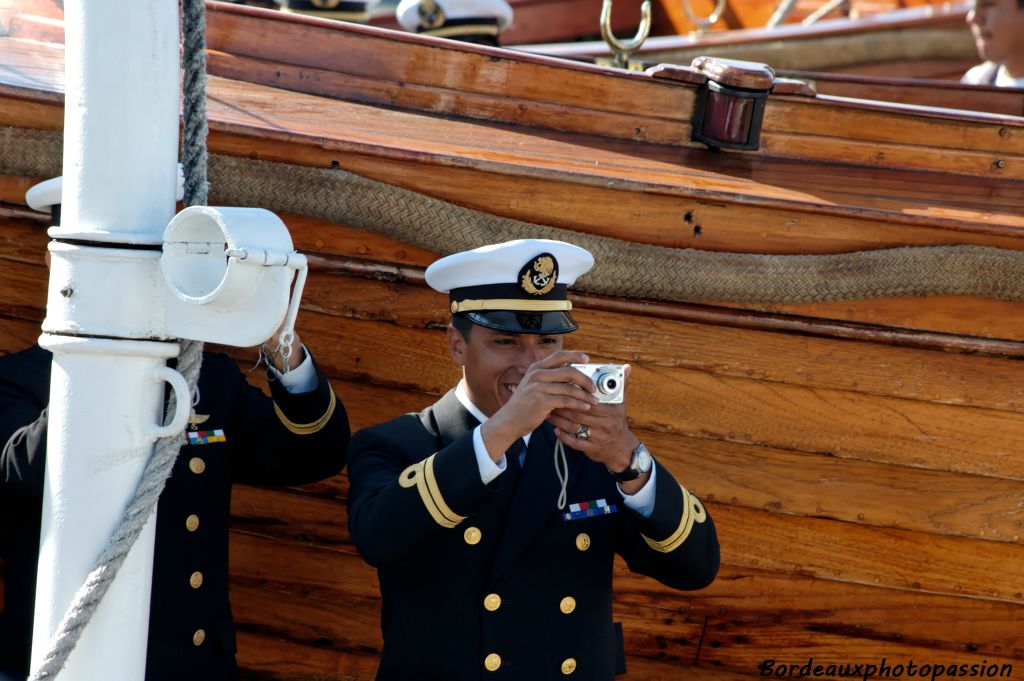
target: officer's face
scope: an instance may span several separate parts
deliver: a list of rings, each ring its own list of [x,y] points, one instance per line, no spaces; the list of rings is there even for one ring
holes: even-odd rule
[[[563,348],[563,335],[516,334],[474,326],[467,340],[453,327],[448,328],[449,346],[455,363],[463,369],[470,399],[485,415],[491,416],[508,401],[529,367],[534,363]]]
[[[970,25],[979,54],[985,60],[1000,63],[1005,63],[1019,57],[1024,48],[1024,11],[1018,4],[1018,0],[976,0],[974,7],[969,13],[967,19]]]

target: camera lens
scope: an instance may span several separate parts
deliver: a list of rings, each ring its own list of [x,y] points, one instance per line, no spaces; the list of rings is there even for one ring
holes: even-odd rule
[[[607,373],[602,373],[596,378],[595,382],[598,392],[605,394],[612,394],[618,389],[618,382],[614,375]]]

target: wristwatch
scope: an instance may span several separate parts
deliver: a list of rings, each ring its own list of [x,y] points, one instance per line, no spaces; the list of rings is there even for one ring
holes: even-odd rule
[[[626,482],[634,480],[646,474],[651,470],[653,463],[653,459],[649,451],[645,445],[641,443],[633,450],[630,465],[622,471],[618,472],[612,471],[609,467],[609,471],[619,482]]]

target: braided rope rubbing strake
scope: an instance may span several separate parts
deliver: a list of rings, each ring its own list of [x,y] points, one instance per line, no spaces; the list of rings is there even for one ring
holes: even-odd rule
[[[234,205],[261,205],[275,211],[308,216],[372,231],[443,254],[447,254],[505,240],[530,237],[565,240],[590,250],[597,260],[594,269],[573,286],[577,290],[622,297],[686,302],[795,303],[899,296],[968,295],[1015,301],[1024,299],[1024,252],[965,245],[899,248],[828,255],[770,255],[714,252],[694,249],[674,249],[539,225],[476,211],[347,172],[214,155],[209,162],[216,202]]]
[[[593,251],[598,265],[573,287],[578,290],[621,297],[686,302],[727,302],[781,304],[905,296],[950,295],[976,296],[1011,301],[1024,301],[1024,252],[969,245],[906,247],[828,255],[764,255],[667,248],[529,223],[473,210],[343,171],[212,155],[208,163],[215,204],[259,207],[364,228],[444,255],[504,240],[527,237],[562,239]],[[27,164],[48,165],[50,161],[0,148],[0,172]],[[35,151],[45,147],[37,131],[4,130],[0,138],[16,146],[22,144],[22,132],[27,132],[25,146]],[[49,144],[59,166],[60,133],[46,133],[54,138]]]

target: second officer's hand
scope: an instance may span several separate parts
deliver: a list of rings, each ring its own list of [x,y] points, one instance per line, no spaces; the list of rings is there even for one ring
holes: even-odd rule
[[[510,398],[482,427],[481,431],[487,450],[496,462],[515,441],[533,431],[556,409],[564,409],[585,413],[599,402],[593,394],[595,388],[592,381],[582,373],[568,365],[572,363],[585,363],[589,360],[583,352],[559,351],[532,364],[527,370]]]
[[[633,450],[640,444],[640,440],[630,430],[627,418],[626,401],[618,404],[602,403],[587,410],[577,410],[570,408],[560,408],[553,411],[547,420],[556,427],[555,434],[564,444],[581,452],[593,460],[604,464],[612,470],[619,471],[624,470],[631,462]],[[587,440],[576,439],[575,433],[584,425],[589,429],[589,435]],[[630,365],[625,365],[623,391],[627,388],[631,369]]]

